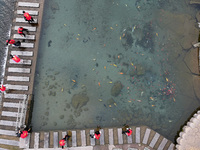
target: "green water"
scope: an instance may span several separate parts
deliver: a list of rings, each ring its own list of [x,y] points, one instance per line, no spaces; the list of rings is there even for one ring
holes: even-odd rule
[[[37,69],[35,77],[34,100],[34,108],[32,122],[34,131],[62,130],[73,129],[93,128],[98,125],[105,127],[121,126],[126,123],[130,125],[146,125],[173,141],[177,132],[194,110],[198,107],[199,103],[195,90],[194,81],[195,63],[192,63],[196,50],[191,48],[191,43],[197,41],[199,31],[195,28],[197,8],[195,6],[189,5],[189,1],[180,0],[180,2],[167,0],[108,0],[47,0],[45,6],[37,65]]]

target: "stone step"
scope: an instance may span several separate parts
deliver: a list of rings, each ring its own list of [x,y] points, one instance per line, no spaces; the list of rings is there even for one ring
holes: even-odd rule
[[[24,56],[33,56],[33,52],[31,51],[11,51],[12,56],[13,55]]]
[[[123,128],[119,128],[117,129],[118,135],[118,144],[123,144],[122,129]]]
[[[39,3],[25,2],[18,2],[18,6],[21,7],[33,7],[38,8],[39,7]]]
[[[143,144],[147,144],[150,134],[151,130],[147,128],[146,129],[145,134],[142,142]]]
[[[76,147],[77,146],[76,135],[76,131],[72,131],[72,147]]]
[[[67,133],[68,132],[62,132],[62,138],[64,138]],[[67,147],[67,141],[65,144],[65,147]]]
[[[4,139],[0,139],[0,144],[7,145],[15,146],[19,146],[19,141],[11,140]]]
[[[7,81],[19,81],[24,82],[22,81],[26,82],[29,82],[29,77],[15,76],[7,76]]]
[[[17,14],[19,15],[23,15],[23,11],[27,12],[32,16],[33,15],[37,16],[38,15],[38,11],[26,10],[17,10]]]
[[[39,147],[39,133],[35,133],[34,140],[34,149],[38,149]]]
[[[56,148],[58,148],[58,132],[54,132],[53,135],[53,139],[54,139],[53,143],[53,147]]]
[[[160,134],[156,133],[155,134],[150,144],[148,145],[152,148],[154,148],[154,147],[160,136]]]
[[[31,40],[35,40],[35,35],[26,35],[26,37],[22,36],[18,34],[14,34],[13,38],[16,39],[24,39]]]
[[[19,73],[30,73],[31,69],[30,71],[30,68],[17,68],[9,67],[8,70],[8,72]]]
[[[171,143],[168,149],[169,150],[174,150],[175,146],[173,143]]]
[[[15,21],[19,23],[30,23],[28,21],[27,21],[23,18],[16,18],[16,20]],[[36,24],[37,23],[37,19],[33,18],[34,20],[34,22],[31,22],[31,24]]]
[[[165,146],[168,141],[166,138],[163,138],[163,139],[158,148],[159,150],[163,150]]]
[[[136,143],[140,143],[140,127],[136,127]]]
[[[81,130],[81,144],[82,146],[86,146],[86,139],[85,130]]]
[[[4,94],[4,98],[13,99],[27,99],[27,95],[23,94]]]
[[[30,140],[30,135],[29,133],[27,137],[23,139],[24,138],[20,138],[19,145],[20,148],[27,148],[28,149],[29,148]]]
[[[0,135],[5,135],[12,136],[16,136],[16,132],[14,131],[8,130],[4,130],[0,129]]]
[[[3,107],[15,108],[19,108],[20,107],[20,103],[13,103],[7,102],[3,102]]]
[[[32,64],[32,61],[31,60],[27,60],[21,59],[19,63],[18,61],[18,63],[11,59],[10,59],[9,63],[12,64],[17,64],[30,65]]]
[[[24,26],[15,26],[14,29],[15,30],[17,31],[19,27],[24,27],[22,28],[28,29],[29,32],[36,32],[37,27],[36,29],[36,27]]]
[[[0,150],[7,150],[9,149],[0,148]]]
[[[1,113],[2,116],[11,117],[17,117],[21,115],[19,112],[19,114],[16,112],[2,111],[2,115]]]
[[[108,129],[109,133],[109,145],[114,145],[113,134],[113,129]]]
[[[44,148],[49,148],[49,132],[45,132],[44,135]]]
[[[24,85],[12,85],[8,84],[5,86],[9,89],[16,90],[28,90],[28,86]]]
[[[34,43],[21,43],[20,47],[17,48],[34,48]],[[13,45],[12,45],[14,47],[18,47]]]
[[[5,126],[10,126],[15,127],[17,124],[17,122],[13,121],[4,120],[0,120],[0,125]]]
[[[102,129],[99,131],[101,132],[100,141],[100,145],[105,145],[104,136],[104,130]]]
[[[90,138],[90,145],[93,146],[95,145],[95,139],[94,138]],[[90,130],[90,134],[94,134],[94,130]]]

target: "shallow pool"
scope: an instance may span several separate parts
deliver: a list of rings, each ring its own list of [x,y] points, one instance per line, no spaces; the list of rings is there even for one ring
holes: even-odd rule
[[[177,132],[191,114],[198,107],[199,102],[195,92],[194,78],[198,68],[196,61],[196,50],[191,48],[191,43],[197,41],[198,37],[198,30],[196,24],[195,16],[197,11],[196,7],[188,4],[185,0],[180,0],[180,2],[168,0],[139,0],[135,1],[127,0],[67,0],[47,0],[45,6],[42,31],[35,78],[34,99],[34,108],[32,122],[34,131],[61,130],[74,129],[93,128],[98,125],[105,127],[121,126],[126,123],[130,125],[146,125],[162,134],[171,140],[173,140]]]

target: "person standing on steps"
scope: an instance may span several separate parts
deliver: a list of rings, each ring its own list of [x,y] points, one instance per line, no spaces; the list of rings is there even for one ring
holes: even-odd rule
[[[29,22],[29,23],[34,22],[34,18],[33,20],[32,16],[29,16],[31,15],[27,12],[23,11],[24,17],[25,20]]]
[[[97,126],[96,130],[95,128],[95,133],[94,134],[90,134],[90,137],[93,138],[99,139],[101,135],[101,130],[100,132],[101,127],[99,126]]]
[[[7,40],[6,41],[6,45],[11,44],[15,45],[13,46],[19,46],[17,47],[21,46],[21,42],[19,41],[16,42],[14,39],[9,39]]]
[[[1,93],[2,92],[5,92],[6,88],[3,84],[2,84],[0,88]]]
[[[129,126],[129,125],[124,124],[123,128],[122,129],[122,134],[124,134],[128,136],[130,136],[132,134],[132,130]]]
[[[26,36],[26,34],[25,36],[24,31],[28,32],[28,29],[22,28],[24,27],[20,27],[18,28],[18,32],[22,37],[22,34],[25,38]]]
[[[62,146],[62,150],[63,149],[67,141],[68,141],[70,137],[67,133],[67,135],[65,135],[65,137],[59,141],[60,146]]]
[[[10,54],[10,58],[17,63],[20,62],[21,59],[16,55],[12,56],[14,55]]]

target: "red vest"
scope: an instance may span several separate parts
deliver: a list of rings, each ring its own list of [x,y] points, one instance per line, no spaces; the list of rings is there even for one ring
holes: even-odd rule
[[[131,129],[127,130],[130,132],[127,132],[127,136],[130,136],[132,134],[132,130]]]
[[[20,63],[20,58],[16,55],[11,59],[18,63],[19,61]]]
[[[19,136],[22,138],[26,138],[28,135],[28,131],[22,131],[22,134]]]
[[[25,16],[26,20],[31,20],[31,15],[30,17],[29,13],[25,12],[27,13],[24,13],[24,18]]]
[[[100,134],[96,134],[95,132],[95,138],[98,139],[100,138]]]
[[[2,90],[2,92],[6,90],[6,87],[2,85],[0,89],[1,92]]]
[[[65,140],[63,139],[59,141],[60,146],[64,146],[65,144]]]
[[[18,28],[18,33],[21,34],[23,33],[23,27],[19,28],[21,27]]]
[[[14,44],[15,42],[15,40],[11,39],[12,40],[7,41],[9,40],[5,41],[8,42],[10,44]]]

